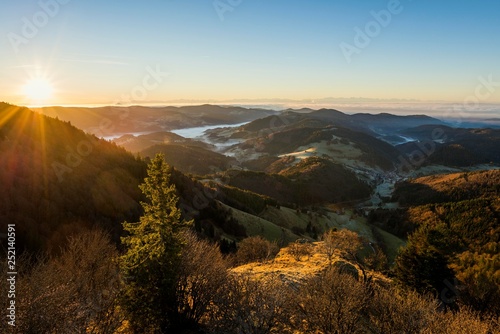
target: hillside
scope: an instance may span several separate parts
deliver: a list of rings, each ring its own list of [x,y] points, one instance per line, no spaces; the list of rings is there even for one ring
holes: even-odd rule
[[[2,200],[0,204],[0,229],[6,231],[6,224],[16,224],[17,232],[17,244],[20,249],[26,248],[33,250],[52,248],[56,251],[69,234],[92,225],[98,225],[111,231],[117,241],[121,230],[120,223],[125,220],[133,221],[137,219],[140,213],[139,201],[143,198],[137,186],[145,175],[145,164],[121,148],[86,133],[67,123],[35,113],[29,109],[1,103],[0,108],[1,135],[0,140],[0,192]]]
[[[491,129],[487,128],[477,129],[453,128],[445,126],[438,127],[427,125],[418,127],[411,129],[407,129],[400,132],[405,136],[427,144],[436,137],[436,133],[439,133],[439,139],[433,144],[434,148],[426,158],[425,165],[436,164],[448,166],[465,167],[481,164],[500,164],[500,150],[497,149],[500,145],[500,129]],[[408,154],[415,151],[421,150],[416,142],[397,146],[402,153]]]
[[[481,311],[500,312],[500,255],[500,170],[430,176],[404,182],[396,187],[395,198],[406,206],[404,215],[398,214],[401,225],[411,225],[415,230],[408,238],[407,247],[402,250],[396,260],[395,274],[401,283],[422,292],[430,292],[439,293],[450,286],[455,290],[449,298],[456,299]],[[441,299],[446,302],[445,297],[441,294]]]
[[[229,169],[231,166],[236,164],[236,160],[232,158],[219,153],[214,152],[204,148],[199,145],[183,144],[158,144],[147,148],[139,152],[139,156],[153,158],[156,154],[161,153],[165,155],[165,161],[170,165],[185,173],[202,175],[211,174]]]
[[[264,280],[274,277],[279,277],[282,281],[290,283],[302,283],[309,279],[320,275],[332,266],[343,269],[356,276],[361,276],[362,272],[358,268],[358,264],[350,262],[341,256],[340,250],[334,253],[330,260],[325,252],[325,242],[317,242],[307,243],[302,247],[306,248],[304,255],[299,257],[294,254],[294,243],[291,243],[286,247],[281,248],[275,258],[269,261],[259,262],[254,262],[236,267],[230,270],[234,273],[255,279]],[[369,274],[373,276],[378,284],[387,284],[391,281],[381,273],[370,271]]]
[[[137,221],[141,212],[139,204],[143,197],[138,187],[145,175],[146,163],[114,144],[85,133],[68,123],[38,114],[26,108],[0,103],[0,194],[3,199],[0,203],[0,229],[6,230],[7,224],[15,224],[17,233],[16,245],[21,250],[25,249],[35,253],[46,250],[58,251],[68,236],[96,225],[110,232],[114,241],[118,242],[122,234],[121,223],[125,221]],[[250,198],[261,200],[260,196],[248,194],[241,198],[241,204],[235,202],[236,194],[245,192],[236,189],[230,193],[226,190],[219,191],[208,187],[178,171],[174,169],[172,179],[180,195],[180,205],[186,218],[194,218],[198,231],[216,240],[223,234],[234,241],[255,233],[253,227],[248,225],[249,219],[259,220],[258,216],[231,215],[228,211],[233,209],[220,204],[219,200],[225,203],[236,204],[241,208],[251,212],[255,209]],[[163,150],[167,161],[173,165],[185,166],[185,172],[210,173],[215,168],[225,169],[232,159],[197,146],[162,145],[152,148],[151,155]],[[266,203],[263,199],[258,205],[265,207]],[[295,236],[286,240],[295,240]]]
[[[354,173],[339,165],[333,163],[327,159],[311,157],[303,160],[297,164],[282,171],[278,174],[266,174],[261,172],[241,171],[229,174],[227,182],[229,185],[248,190],[271,197],[282,203],[289,203],[301,205],[307,205],[323,203],[331,203],[363,199],[370,195],[370,187],[358,179]]]
[[[384,113],[376,114],[360,113],[349,115],[343,113],[337,110],[329,109],[321,109],[310,113],[310,116],[319,119],[329,121],[341,126],[355,130],[377,135],[385,136],[396,131],[416,127],[422,125],[441,125],[445,123],[434,118],[424,115],[415,115],[401,116]]]
[[[133,153],[137,153],[146,149],[152,146],[162,144],[181,144],[193,146],[196,146],[207,149],[211,149],[213,147],[210,145],[205,143],[180,136],[171,132],[155,132],[150,134],[138,135],[127,134],[113,140],[113,142],[129,151]]]
[[[234,156],[246,163],[253,160],[258,160],[267,156],[274,156],[291,155],[309,149],[315,150],[312,155],[330,158],[332,161],[357,168],[363,168],[389,170],[393,168],[393,163],[397,159],[399,152],[389,144],[363,132],[359,132],[325,123],[300,115],[301,120],[295,123],[271,129],[269,131],[259,130],[250,133],[247,129],[256,127],[263,120],[259,120],[234,130],[230,138],[239,138],[240,143],[230,146],[225,152]],[[209,132],[209,138],[216,141],[221,141],[225,138],[218,135],[218,131],[214,130]]]
[[[456,202],[481,198],[494,198],[500,196],[500,170],[491,170],[478,172],[449,174],[424,177],[397,184],[394,192],[393,199],[406,206],[411,206],[435,203]]]

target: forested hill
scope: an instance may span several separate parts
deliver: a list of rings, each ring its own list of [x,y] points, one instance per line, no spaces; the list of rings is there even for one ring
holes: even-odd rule
[[[500,170],[430,176],[404,182],[396,188],[395,197],[406,206],[406,216],[409,221],[400,221],[401,224],[411,224],[417,228],[409,237],[407,246],[397,258],[395,272],[399,280],[404,284],[421,292],[432,292],[440,294],[444,303],[458,299],[462,303],[471,306],[480,311],[486,311],[499,314],[500,282]]]
[[[492,170],[490,171],[484,171],[468,173],[459,173],[422,177],[411,181],[400,183],[396,186],[394,197],[399,203],[403,205],[414,206],[424,204],[448,202],[453,202],[483,198],[498,198],[500,195],[500,170]]]
[[[70,234],[90,225],[97,224],[111,231],[115,238],[119,236],[120,223],[125,220],[136,221],[140,214],[139,201],[143,198],[138,186],[145,175],[145,163],[137,159],[131,154],[116,145],[87,134],[68,123],[41,115],[26,108],[0,103],[0,216],[0,231],[7,231],[6,224],[15,224],[17,233],[17,247],[33,250],[48,249],[58,249],[60,244]]]

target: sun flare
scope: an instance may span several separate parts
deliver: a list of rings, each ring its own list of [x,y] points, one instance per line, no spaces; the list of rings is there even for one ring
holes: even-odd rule
[[[51,83],[48,79],[42,78],[33,78],[28,81],[23,87],[22,91],[25,97],[34,102],[44,102],[48,100],[52,97],[53,93],[53,87]]]

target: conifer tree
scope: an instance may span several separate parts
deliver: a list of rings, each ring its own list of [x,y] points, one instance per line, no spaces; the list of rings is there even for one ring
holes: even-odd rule
[[[192,224],[181,219],[181,212],[177,206],[178,202],[175,186],[170,183],[170,173],[169,166],[165,163],[163,155],[158,154],[149,164],[146,178],[140,188],[148,201],[141,202],[144,212],[138,223],[130,223],[124,222],[123,226],[128,235],[122,238],[122,242],[126,248],[126,252],[120,259],[124,285],[123,306],[130,319],[131,325],[138,332],[166,332],[174,321],[177,308],[175,304],[175,287],[180,264],[183,242],[180,233],[183,229],[188,227]]]

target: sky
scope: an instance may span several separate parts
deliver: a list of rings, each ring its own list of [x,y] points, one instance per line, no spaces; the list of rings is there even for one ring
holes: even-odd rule
[[[188,103],[211,101],[248,102],[299,101],[325,103],[365,101],[427,103],[447,102],[471,106],[500,103],[500,2],[496,0],[465,1],[405,0],[324,0],[150,0],[146,1],[116,0],[0,0],[0,100],[20,105],[111,104],[142,104],[172,101]]]

